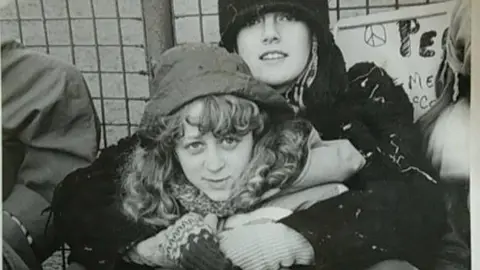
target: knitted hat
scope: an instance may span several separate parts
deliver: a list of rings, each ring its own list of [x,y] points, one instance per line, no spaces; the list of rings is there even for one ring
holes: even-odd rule
[[[219,17],[221,41],[220,45],[230,51],[235,49],[237,35],[241,27],[250,20],[259,14],[265,13],[271,11],[286,11],[299,15],[297,16],[310,24],[310,28],[321,30],[317,27],[326,28],[330,25],[330,20],[328,16],[328,0],[218,0]]]
[[[169,115],[191,101],[209,95],[219,95],[226,94],[235,95],[255,102],[261,107],[268,110],[273,110],[273,114],[278,115],[291,114],[293,113],[285,99],[271,87],[254,79],[250,74],[249,68],[238,55],[229,53],[223,48],[202,43],[188,43],[172,48],[163,53],[153,71],[153,78],[150,88],[150,99],[146,106],[141,122],[140,127],[145,130],[155,130],[160,117]]]
[[[315,29],[315,31],[323,31],[329,29],[329,23],[328,0],[218,0],[219,16],[219,23],[221,38],[220,45],[230,51],[234,50],[236,46],[236,37],[240,29],[247,22],[257,15],[271,11],[285,11],[299,15],[297,16],[309,24],[311,29]]]

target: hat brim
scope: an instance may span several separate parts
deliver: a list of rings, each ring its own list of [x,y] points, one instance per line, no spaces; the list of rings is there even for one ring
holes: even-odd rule
[[[152,98],[147,104],[146,111],[153,111],[159,113],[159,115],[168,115],[173,113],[193,101],[209,95],[232,95],[252,101],[256,103],[271,114],[286,115],[294,115],[294,112],[284,97],[274,89],[267,85],[254,79],[250,76],[239,72],[235,73],[217,72],[206,72],[206,73],[192,77],[185,78],[167,86],[172,90],[163,91],[159,91],[159,93],[169,93],[174,90],[177,91],[182,98],[177,103],[169,102],[160,102],[164,99],[168,99],[162,94],[160,94]]]

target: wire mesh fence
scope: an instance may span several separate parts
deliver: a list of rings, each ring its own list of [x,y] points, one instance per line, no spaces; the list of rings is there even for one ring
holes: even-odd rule
[[[141,1],[121,0],[84,0],[80,1],[66,0],[14,0],[1,11],[1,16],[2,39],[11,38],[17,39],[29,47],[39,51],[48,53],[77,66],[83,73],[92,94],[96,108],[102,123],[102,148],[122,137],[131,134],[143,110],[144,101],[148,95],[148,82],[144,36],[144,28]]]
[[[91,91],[95,106],[102,124],[101,148],[105,147],[116,142],[119,138],[132,134],[139,123],[148,95],[148,74],[149,54],[155,54],[147,50],[146,39],[150,31],[159,30],[145,25],[144,0],[12,0],[10,4],[0,10],[1,40],[12,38],[20,41],[30,48],[53,55],[78,67],[82,72]],[[156,0],[160,1],[170,1],[173,17],[171,22],[173,30],[175,43],[183,43],[192,41],[215,43],[219,40],[217,0]],[[329,0],[330,20],[333,26],[339,19],[356,16],[394,10],[406,7],[441,2],[446,0]],[[57,257],[46,262],[46,269],[61,269],[61,262]],[[149,16],[156,16],[150,12]]]
[[[139,0],[14,0],[0,11],[2,38],[16,38],[29,47],[39,51],[48,53],[77,66],[83,73],[92,94],[95,106],[102,122],[102,148],[114,143],[120,138],[132,134],[139,123],[148,94],[148,65],[145,41],[146,30],[144,22],[143,1]],[[174,39],[177,44],[192,41],[216,43],[219,39],[217,5],[217,0],[172,0]],[[428,0],[329,0],[331,25],[343,18],[393,10],[409,6],[422,5],[442,1]]]
[[[218,21],[217,0],[173,0],[173,10],[175,21],[175,38],[178,43],[182,43],[191,41],[216,43],[219,39]],[[406,7],[422,5],[439,2],[443,2],[446,0],[328,0],[329,4],[331,27],[340,19],[344,18],[394,10]],[[322,2],[327,0],[318,0]]]

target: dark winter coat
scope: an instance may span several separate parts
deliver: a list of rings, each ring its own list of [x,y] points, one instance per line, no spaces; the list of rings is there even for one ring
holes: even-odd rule
[[[294,214],[281,222],[302,233],[314,247],[316,256],[316,269],[362,269],[386,259],[398,259],[405,260],[420,269],[433,269],[437,257],[441,238],[446,230],[446,211],[443,206],[442,187],[435,183],[435,174],[421,151],[419,130],[413,125],[413,108],[401,86],[396,86],[385,71],[369,63],[360,63],[349,69],[349,89],[332,107],[332,111],[327,117],[313,117],[309,118],[320,131],[324,139],[348,138],[355,147],[367,156],[367,165],[356,175],[346,183],[352,190],[330,200],[318,203],[309,209]],[[318,222],[311,222],[320,217],[329,217]]]

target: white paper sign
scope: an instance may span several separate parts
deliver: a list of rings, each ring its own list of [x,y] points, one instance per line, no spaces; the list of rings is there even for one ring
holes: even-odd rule
[[[433,105],[435,101],[435,92],[434,88],[435,78],[443,53],[443,48],[445,44],[445,34],[450,21],[450,15],[453,5],[452,1],[443,3],[405,8],[396,11],[374,14],[352,18],[342,19],[336,24],[333,30],[336,41],[343,53],[347,64],[347,69],[357,62],[368,61],[373,62],[382,67],[395,79],[397,83],[402,84],[414,106],[416,119]]]

